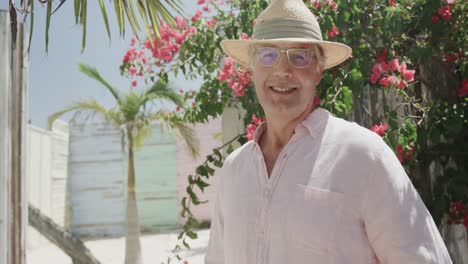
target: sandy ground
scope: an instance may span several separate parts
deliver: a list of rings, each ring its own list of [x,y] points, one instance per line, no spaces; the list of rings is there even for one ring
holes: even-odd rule
[[[167,260],[167,257],[172,255],[171,251],[177,243],[177,239],[178,231],[173,233],[150,235],[142,235],[141,239],[142,247],[143,260],[145,264],[159,264]],[[85,242],[86,246],[90,249],[97,259],[103,264],[124,264],[125,242],[123,236],[122,238],[104,239]],[[71,259],[52,243],[38,248],[27,251],[27,264],[72,264]],[[209,238],[209,230],[201,230],[197,232],[198,236],[197,240],[189,240],[188,242],[192,249],[190,250],[183,250],[181,254],[183,260],[187,260],[189,264],[202,264]],[[174,259],[173,263],[179,263]]]

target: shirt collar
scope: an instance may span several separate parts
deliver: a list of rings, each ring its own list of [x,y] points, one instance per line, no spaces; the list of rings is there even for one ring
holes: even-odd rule
[[[305,128],[309,134],[313,137],[317,136],[325,127],[327,121],[330,115],[328,111],[322,108],[317,108],[309,114],[309,116],[299,123],[295,130],[296,133],[301,133],[303,130]],[[253,140],[258,145],[260,138],[267,127],[267,122],[262,122],[258,127],[254,133]]]
[[[306,127],[309,133],[312,137],[314,137],[321,133],[325,128],[325,126],[329,118],[330,114],[328,111],[322,108],[316,108],[308,117],[303,120],[300,124]]]

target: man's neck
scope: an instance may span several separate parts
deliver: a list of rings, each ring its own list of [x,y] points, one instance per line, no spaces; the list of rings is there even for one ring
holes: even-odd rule
[[[269,118],[267,115],[267,125],[266,130],[262,136],[260,140],[260,145],[263,151],[273,154],[275,153],[278,154],[289,141],[293,135],[296,128],[298,124],[308,117],[311,112],[314,111],[315,107],[305,110],[301,115],[286,122],[285,122],[284,118]]]

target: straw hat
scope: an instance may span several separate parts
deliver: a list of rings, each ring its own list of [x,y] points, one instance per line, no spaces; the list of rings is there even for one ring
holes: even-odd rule
[[[308,43],[320,45],[324,53],[324,69],[330,68],[343,62],[351,56],[352,50],[349,46],[341,43],[327,41],[323,41],[319,24],[313,14],[305,5],[302,0],[272,0],[268,7],[258,16],[253,35],[251,40],[222,40],[221,47],[226,54],[242,65],[249,67],[249,50],[252,45],[258,43]]]

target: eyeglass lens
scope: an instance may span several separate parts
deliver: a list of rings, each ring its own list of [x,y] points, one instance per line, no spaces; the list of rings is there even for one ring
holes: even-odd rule
[[[287,49],[286,52],[288,59],[289,64],[293,67],[300,68],[304,68],[309,66],[311,61],[312,53],[309,49]],[[277,48],[269,47],[259,47],[256,52],[259,60],[264,66],[272,66],[277,63],[279,59],[281,50]]]

